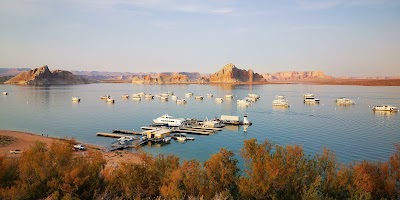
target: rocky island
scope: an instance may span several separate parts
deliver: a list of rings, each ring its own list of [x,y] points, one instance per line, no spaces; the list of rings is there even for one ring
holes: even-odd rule
[[[59,70],[50,71],[47,65],[32,70],[19,73],[19,74],[5,82],[5,84],[31,85],[59,85],[80,84],[85,84],[90,82],[67,71]]]
[[[254,73],[253,70],[249,69],[249,70],[238,69],[234,64],[230,63],[230,64],[225,65],[222,69],[215,73],[210,76],[210,82],[213,83],[249,83],[262,82],[266,82],[266,81],[263,76],[257,73]]]

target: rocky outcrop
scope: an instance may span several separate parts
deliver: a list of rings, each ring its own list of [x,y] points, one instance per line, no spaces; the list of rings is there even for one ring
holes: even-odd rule
[[[263,76],[266,80],[271,81],[300,81],[304,80],[321,79],[330,79],[333,77],[325,75],[324,72],[320,71],[305,71],[301,72],[295,71],[290,71],[288,72],[283,72],[271,73],[263,74]]]
[[[258,74],[253,72],[251,69],[247,70],[238,69],[235,65],[231,64],[227,64],[219,71],[215,73],[210,76],[210,82],[215,83],[241,83],[245,82],[249,83],[256,82],[265,82],[265,80],[262,76]]]
[[[42,66],[44,67],[37,68],[33,70],[23,72],[17,75],[9,80],[5,82],[5,84],[9,84],[30,85],[58,85],[79,84],[83,84],[88,83],[88,81],[82,78],[72,74],[71,72],[60,70],[55,70],[51,72],[48,67],[49,66]]]
[[[174,73],[166,72],[167,73],[154,74],[150,74],[146,75],[136,76],[132,78],[132,83],[137,84],[165,84],[184,83],[196,83],[200,81],[204,81],[202,76],[198,73],[178,72]]]

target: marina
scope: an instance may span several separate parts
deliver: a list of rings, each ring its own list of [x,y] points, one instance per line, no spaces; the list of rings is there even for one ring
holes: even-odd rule
[[[323,145],[335,152],[341,161],[352,161],[358,158],[375,159],[385,158],[392,150],[393,141],[400,141],[397,133],[400,126],[398,112],[386,111],[372,111],[375,105],[392,105],[398,108],[400,104],[400,95],[397,91],[398,87],[366,87],[344,86],[298,85],[294,84],[278,85],[259,85],[255,86],[239,85],[230,87],[214,85],[143,85],[119,84],[117,89],[114,84],[92,84],[63,87],[19,87],[8,85],[2,85],[0,91],[6,91],[13,95],[0,97],[0,124],[3,129],[29,131],[63,137],[73,137],[82,142],[107,146],[124,136],[143,137],[139,134],[135,135],[130,131],[143,132],[142,126],[152,127],[153,120],[167,113],[178,118],[197,118],[190,125],[171,133],[169,143],[154,140],[150,142],[157,145],[140,145],[144,151],[154,154],[175,154],[184,159],[196,159],[203,160],[218,151],[222,146],[236,152],[240,150],[244,140],[254,138],[261,142],[267,139],[278,144],[302,144],[308,153],[319,152]],[[179,100],[189,92],[194,92],[190,98],[185,98],[187,103],[183,105],[174,101],[147,100],[143,101],[127,101],[122,99],[114,104],[98,100],[100,96],[121,97],[125,94],[137,94],[141,92],[148,94],[161,94],[164,91],[173,91]],[[277,93],[290,99],[290,109],[284,109],[279,106],[270,106]],[[173,138],[175,134],[185,133],[197,137],[193,142],[179,143]],[[302,100],[305,93],[315,94],[322,103],[316,104],[304,104]],[[350,106],[339,106],[334,100],[338,97],[344,97],[358,101],[356,105]],[[237,101],[224,98],[232,93],[235,99],[247,99],[251,101],[251,106],[237,106]],[[222,115],[238,116],[239,120],[226,121],[223,127],[217,127]],[[201,101],[195,100],[194,94],[206,96],[207,93],[213,93],[213,98],[205,98]],[[244,125],[244,114],[248,114],[248,119],[252,122],[252,126]],[[78,97],[85,101],[78,103],[71,103],[71,97]],[[95,136],[97,132],[108,133],[109,137]],[[262,97],[252,102],[250,93]],[[128,130],[124,133],[113,133],[113,129]],[[135,148],[126,147],[125,151],[136,151]],[[217,103],[216,98],[223,97],[223,102]],[[168,129],[174,129],[179,127],[168,127]],[[166,125],[160,124],[159,129]],[[17,123],[22,120],[27,123]],[[110,138],[111,134],[118,134]],[[215,130],[209,128],[219,128]]]

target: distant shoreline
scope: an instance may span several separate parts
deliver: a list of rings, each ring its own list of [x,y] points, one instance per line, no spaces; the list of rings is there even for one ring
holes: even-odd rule
[[[256,85],[279,84],[297,84],[320,85],[348,85],[371,86],[400,86],[400,79],[337,79],[320,79],[298,80],[277,81],[255,82],[238,82],[234,83],[214,82],[209,83],[189,82],[174,83],[152,84],[148,84],[142,83],[136,85],[167,85],[188,84],[211,85]],[[104,80],[97,83],[131,83],[130,81],[124,80]],[[135,82],[131,84],[136,84]]]

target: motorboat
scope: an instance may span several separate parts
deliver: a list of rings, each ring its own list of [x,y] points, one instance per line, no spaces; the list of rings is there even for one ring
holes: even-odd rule
[[[237,100],[237,105],[242,106],[250,106],[251,105],[251,101],[250,101],[246,99],[239,99],[241,100]]]
[[[130,141],[133,141],[133,137],[128,136],[124,136],[120,138],[119,137],[118,142],[123,145]]]
[[[195,99],[199,100],[203,100],[203,96],[199,95],[197,95],[196,94]]]
[[[232,99],[233,98],[233,94],[229,94],[224,96],[226,97],[224,98],[228,99]]]
[[[275,99],[274,101],[273,99],[272,106],[288,107],[290,107],[289,103],[287,101],[286,97],[283,95],[277,95]]]
[[[303,95],[303,99],[304,103],[319,103],[320,101],[320,100],[315,98],[314,94],[307,93]]]
[[[81,99],[78,97],[72,97],[72,101],[75,102],[80,102]]]
[[[172,100],[176,100],[177,98],[177,96],[176,95],[172,95],[171,98]]]
[[[178,99],[177,98],[176,103],[187,103],[186,99]]]
[[[215,98],[215,101],[218,102],[223,102],[223,98]]]
[[[8,92],[2,92],[2,95],[8,95]]]
[[[161,95],[160,100],[167,101],[168,101],[168,96],[162,96]]]
[[[377,111],[384,111],[395,112],[399,111],[397,107],[390,105],[377,105],[379,106],[374,106],[372,109],[372,110]]]
[[[101,96],[100,99],[108,99],[112,97],[109,95],[103,95],[105,96]]]
[[[122,98],[129,99],[129,95],[128,94],[124,94],[120,97]]]
[[[352,105],[356,103],[353,101],[353,100],[345,98],[346,97],[341,97],[334,100],[338,105]]]
[[[213,95],[212,93],[207,93],[206,96],[210,98],[214,96]]]
[[[167,125],[173,127],[178,127],[182,126],[185,122],[186,120],[183,118],[174,118],[174,117],[167,114],[163,115],[162,116],[152,120],[154,124]]]
[[[106,102],[111,103],[115,103],[115,100],[112,98],[110,97],[106,99]]]
[[[146,94],[143,92],[138,92],[140,93],[136,93],[141,96],[145,96]]]
[[[141,100],[141,98],[140,94],[132,94],[131,99],[134,100]]]
[[[187,93],[186,92],[185,96],[189,97],[193,96],[193,93],[191,92]]]
[[[151,94],[146,94],[143,96],[147,99],[153,99],[155,97]]]
[[[167,136],[163,138],[163,142],[166,143],[170,143],[170,142],[172,138],[173,137]]]

